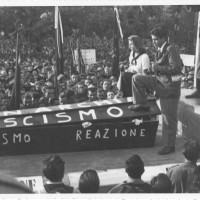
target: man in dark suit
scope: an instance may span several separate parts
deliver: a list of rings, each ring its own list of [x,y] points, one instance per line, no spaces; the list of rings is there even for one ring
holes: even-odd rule
[[[160,102],[162,115],[162,127],[163,147],[158,153],[159,155],[163,155],[171,153],[175,151],[175,143],[177,127],[177,112],[180,95],[181,76],[180,76],[182,68],[182,61],[180,57],[179,53],[176,47],[172,46],[167,43],[167,36],[168,38],[167,29],[163,26],[156,26],[151,32],[151,37],[154,45],[157,49],[156,57],[155,62],[152,67],[155,75],[151,76],[145,75],[137,75],[133,76],[132,81],[133,105],[129,106],[129,109],[135,111],[148,111],[150,108],[145,94],[146,89],[150,89],[156,91],[157,96],[160,98]]]

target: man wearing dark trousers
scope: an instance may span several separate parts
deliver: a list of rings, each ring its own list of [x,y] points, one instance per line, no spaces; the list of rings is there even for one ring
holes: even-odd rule
[[[133,111],[149,111],[150,108],[145,93],[146,89],[150,89],[156,91],[157,96],[160,98],[161,111],[162,115],[162,131],[163,147],[158,153],[159,155],[163,155],[171,153],[175,151],[175,143],[177,127],[177,112],[180,95],[181,76],[180,76],[182,68],[182,61],[176,47],[172,46],[167,43],[167,30],[164,26],[158,25],[151,31],[151,35],[153,43],[157,50],[155,62],[152,67],[152,68],[156,75],[151,76],[143,75],[137,75],[133,76],[132,81],[133,105],[129,106],[129,109]]]

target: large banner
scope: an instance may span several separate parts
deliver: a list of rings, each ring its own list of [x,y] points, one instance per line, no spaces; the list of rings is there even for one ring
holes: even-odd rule
[[[73,104],[58,106],[41,108],[26,110],[21,110],[2,112],[0,118],[0,155],[28,154],[43,153],[52,153],[72,151],[97,150],[126,148],[143,147],[151,147],[153,146],[157,130],[158,121],[155,121],[157,115],[161,113],[155,101],[150,101],[150,111],[146,112],[134,112],[129,110],[128,107],[133,102],[129,102],[128,99],[117,99],[115,100],[109,100],[90,102],[85,102],[77,104]]]
[[[51,107],[45,107],[34,109],[30,109],[11,111],[5,111],[0,113],[0,127],[3,128],[27,127],[36,126],[45,126],[59,124],[70,124],[87,121],[103,121],[107,122],[107,120],[116,120],[114,119],[141,117],[151,115],[159,115],[160,111],[155,101],[150,101],[150,112],[134,112],[129,110],[128,106],[133,103],[126,100],[128,99],[116,99],[114,100],[109,100],[89,102],[84,102],[77,104],[70,104]]]

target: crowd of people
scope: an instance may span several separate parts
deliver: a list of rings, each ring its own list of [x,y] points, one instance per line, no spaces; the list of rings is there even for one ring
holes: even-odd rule
[[[55,88],[54,71],[56,63],[54,58],[51,63],[49,60],[40,60],[33,58],[22,62],[20,65],[21,71],[21,102],[20,109],[36,108],[41,107],[75,103],[79,103],[85,101],[105,100],[106,99],[120,98],[123,96],[122,92],[117,89],[117,82],[116,78],[112,75],[111,70],[111,66],[101,63],[88,66],[86,73],[79,73],[76,71],[70,73],[66,65],[64,74],[60,74],[56,77],[58,85],[59,94],[56,98]],[[9,109],[9,102],[12,95],[12,89],[14,82],[15,69],[13,62],[7,60],[1,65],[0,72],[1,100],[0,110],[5,111]]]

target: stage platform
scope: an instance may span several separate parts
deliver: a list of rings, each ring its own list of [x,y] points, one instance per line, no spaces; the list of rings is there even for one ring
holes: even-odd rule
[[[200,140],[200,98],[196,98],[188,99],[185,98],[185,95],[192,93],[195,90],[186,89],[182,89],[181,93],[182,92],[180,101],[178,109],[178,120],[181,122],[182,126],[182,135],[187,138],[190,139],[196,140]]]
[[[161,129],[161,124],[159,124],[158,129],[156,136],[154,147],[148,148],[136,148],[122,149],[104,150],[88,151],[74,152],[58,153],[58,155],[62,157],[66,164],[66,174],[68,172],[71,185],[77,187],[79,178],[82,171],[91,168],[97,170],[100,178],[101,186],[100,192],[106,192],[114,185],[126,180],[127,176],[124,170],[124,163],[131,155],[136,154],[140,155],[145,164],[145,171],[142,177],[145,181],[150,181],[152,177],[160,173],[165,173],[166,168],[170,166],[175,164],[184,162],[184,158],[182,154],[182,149],[185,142],[185,132],[177,134],[176,147],[176,151],[171,154],[163,156],[158,155],[156,151],[159,151],[162,146]],[[42,174],[41,170],[43,160],[51,154],[37,154],[27,155],[5,156],[0,156],[0,170],[15,177],[25,177],[29,178],[37,176],[41,178]],[[186,114],[183,114],[183,110],[180,110],[184,104],[185,108],[189,107],[193,107],[193,105],[200,105],[200,100],[194,99],[187,100],[183,97],[193,91],[183,89],[181,99],[179,106],[179,114],[187,115],[189,119],[189,112],[186,111]]]

